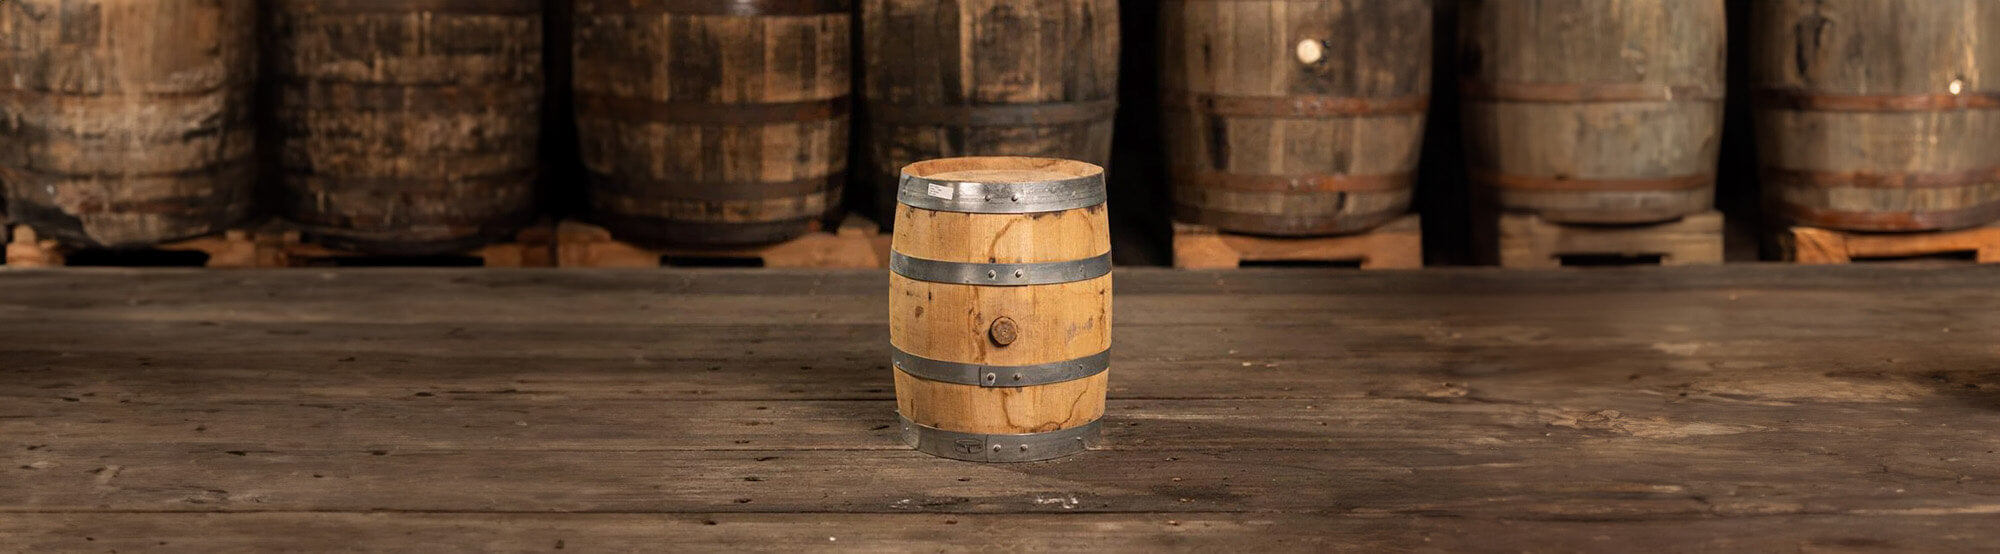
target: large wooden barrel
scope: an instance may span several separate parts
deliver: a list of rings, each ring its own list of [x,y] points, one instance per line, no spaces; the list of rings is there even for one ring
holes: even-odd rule
[[[282,214],[324,242],[337,247],[389,254],[420,254],[461,250],[507,236],[534,218],[542,94],[542,5],[540,0],[414,0],[397,2],[370,0],[277,0],[273,17],[278,95],[277,118],[283,137]]]
[[[1432,3],[1428,0],[1167,0],[1161,4],[1161,32],[1163,127],[1177,219],[1237,232],[1276,235],[1319,235],[1363,231],[1409,211],[1430,91],[1432,38]]]
[[[1464,0],[1461,4],[1461,63],[1465,137],[1471,174],[1481,193],[1503,210],[1536,213],[1546,220],[1566,223],[1623,224],[1668,221],[1712,210],[1721,137],[1725,85],[1727,29],[1724,0]]]
[[[0,182],[5,182],[6,205],[13,221],[32,227],[42,236],[85,247],[138,247],[219,232],[248,216],[255,179],[253,105],[256,64],[256,3],[245,0],[0,0]]]
[[[851,8],[848,0],[769,0],[714,2],[609,0],[577,0],[574,85],[580,146],[589,177],[590,217],[627,241],[665,245],[717,246],[775,242],[803,235],[839,201],[847,165],[851,52]]]
[[[997,462],[1042,460],[1076,453],[1097,441],[1108,379],[1111,313],[1111,256],[1102,168],[1082,162],[1041,158],[985,157],[924,161],[905,167],[900,184],[891,258],[890,315],[896,389],[904,439],[920,451],[956,459]]]
[[[1109,163],[1117,92],[1120,37],[1117,0],[866,0],[862,1],[864,70],[868,146],[880,215],[889,217],[894,202],[897,170],[919,160],[961,156],[1032,156],[1077,159],[1103,166]]]
[[[1972,227],[2000,219],[2000,32],[2000,3],[1981,0],[1773,0],[1753,3],[1752,49],[1762,180],[1775,211],[1793,222],[1818,227],[1866,231],[1910,231]]]

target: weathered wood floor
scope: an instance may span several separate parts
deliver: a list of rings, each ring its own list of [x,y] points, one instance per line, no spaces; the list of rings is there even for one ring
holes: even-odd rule
[[[1105,449],[1049,464],[979,465],[925,457],[897,444],[885,348],[885,277],[864,273],[468,270],[0,272],[0,552],[357,550],[598,551],[1018,549],[1272,551],[1971,551],[2000,549],[2000,268],[1740,267],[1540,272],[1453,270],[1406,273],[1120,270],[1111,412]]]

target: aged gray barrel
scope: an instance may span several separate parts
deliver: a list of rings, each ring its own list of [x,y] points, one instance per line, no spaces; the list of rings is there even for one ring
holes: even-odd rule
[[[256,67],[256,3],[239,0],[0,0],[0,175],[12,221],[32,227],[39,235],[82,247],[140,247],[222,232],[249,215],[255,174],[252,102]]]

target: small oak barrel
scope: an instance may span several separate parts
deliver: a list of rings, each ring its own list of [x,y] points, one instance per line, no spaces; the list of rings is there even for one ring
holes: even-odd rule
[[[879,215],[890,216],[897,180],[893,172],[915,161],[956,156],[1042,156],[1083,160],[1100,166],[1109,164],[1118,81],[1120,37],[1118,0],[864,0],[862,4],[867,135]]]
[[[507,237],[534,217],[542,94],[542,3],[538,0],[276,0],[274,18],[277,120],[282,136],[282,214],[331,247],[387,254],[426,254],[462,250]]]
[[[1111,256],[1102,168],[1088,163],[1044,158],[980,157],[924,161],[905,167],[900,182],[891,260],[890,329],[897,396],[904,440],[922,452],[963,460],[1001,462],[1043,460],[1076,453],[1097,442],[1108,380],[1111,313]]]
[[[851,53],[851,8],[849,0],[786,0],[678,1],[576,0],[574,87],[580,148],[588,175],[589,217],[625,241],[664,246],[724,246],[775,242],[803,236],[839,202],[847,164]]]
[[[2000,33],[2000,3],[1982,0],[1774,0],[1754,2],[1751,38],[1762,178],[1769,207],[1792,222],[1817,227],[1863,231],[1914,231],[1973,227],[2000,219]]]
[[[1428,0],[1166,0],[1161,5],[1161,32],[1163,128],[1177,219],[1242,233],[1301,236],[1358,232],[1383,224],[1408,211],[1427,109],[1432,55],[1432,3]]]
[[[1559,223],[1628,224],[1668,221],[1712,210],[1721,137],[1725,84],[1727,30],[1724,0],[1464,0],[1461,4],[1461,65],[1466,147],[1471,173],[1482,194],[1507,211],[1529,212]]]
[[[253,103],[256,63],[256,3],[247,0],[0,0],[0,178],[11,218],[36,230],[40,235],[83,247],[140,247],[223,231],[248,215],[255,181]]]

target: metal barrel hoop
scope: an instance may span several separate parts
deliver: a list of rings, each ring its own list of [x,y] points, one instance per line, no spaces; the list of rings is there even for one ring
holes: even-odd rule
[[[936,211],[987,214],[1015,214],[1053,212],[1092,207],[1106,203],[1107,194],[1101,174],[1056,180],[1001,183],[931,179],[904,174],[899,181],[898,200],[907,206]]]
[[[898,414],[903,441],[920,452],[951,459],[980,462],[1027,462],[1054,459],[1081,452],[1097,445],[1100,441],[1102,422],[1098,420],[1079,427],[1042,433],[1020,434],[981,434],[950,431],[922,425]]]
[[[1021,366],[1003,366],[944,361],[918,356],[895,347],[892,354],[892,366],[903,373],[926,380],[990,388],[1026,387],[1067,382],[1092,377],[1107,371],[1110,364],[1110,350],[1075,359]]]
[[[1022,286],[1060,284],[1094,279],[1110,274],[1112,270],[1111,253],[1081,259],[1057,262],[1008,264],[949,262],[912,257],[898,252],[891,252],[890,267],[894,273],[913,280],[941,283],[990,286]]]

